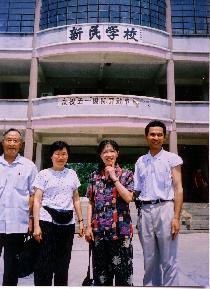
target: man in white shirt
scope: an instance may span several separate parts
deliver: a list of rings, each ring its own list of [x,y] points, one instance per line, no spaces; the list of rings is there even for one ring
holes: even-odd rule
[[[18,270],[17,255],[23,246],[24,236],[28,231],[32,231],[32,184],[37,173],[37,169],[33,162],[19,155],[22,143],[21,133],[17,129],[11,128],[4,133],[2,143],[4,153],[0,158],[0,235],[1,243],[4,247],[4,265],[3,286],[16,286],[18,282]]]
[[[183,193],[181,173],[181,169],[182,159],[177,155],[164,150],[162,147],[166,134],[166,125],[160,121],[156,120],[149,123],[145,129],[145,135],[149,148],[148,154],[141,156],[137,161],[135,166],[134,183],[134,188],[140,201],[141,206],[138,223],[138,231],[141,244],[143,249],[145,275],[144,273],[143,286],[179,286],[177,270],[177,247],[178,235],[180,228],[180,217],[183,201]]]

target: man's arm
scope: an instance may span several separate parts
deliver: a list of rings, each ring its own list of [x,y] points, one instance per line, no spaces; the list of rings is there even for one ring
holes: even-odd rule
[[[183,202],[183,189],[182,184],[181,169],[181,165],[175,166],[177,167],[172,168],[172,178],[174,189],[174,217],[172,221],[172,238],[175,239],[180,229],[180,218]]]
[[[29,198],[29,233],[30,235],[33,231],[33,209],[34,195],[30,195]]]
[[[29,179],[29,194],[30,192],[29,199],[29,230],[28,228],[29,233],[32,233],[33,229],[33,209],[34,197],[34,193],[33,188],[32,186],[36,176],[38,172],[38,171],[35,165],[34,165],[31,172]]]

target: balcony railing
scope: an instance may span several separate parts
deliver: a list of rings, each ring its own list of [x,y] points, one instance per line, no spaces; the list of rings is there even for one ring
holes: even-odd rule
[[[209,119],[208,120],[209,112],[209,102],[207,101],[196,101],[192,102],[188,101],[180,101],[176,102],[176,121],[179,122],[204,123],[208,123]]]
[[[77,94],[73,95],[67,95],[48,97],[44,97],[37,99],[33,99],[33,119],[48,118],[55,116],[59,117],[76,116],[105,116],[122,117],[153,118],[170,119],[170,112],[171,102],[157,98],[148,97],[144,96],[122,95],[99,94],[95,95],[91,94],[83,95],[85,94]]]
[[[144,119],[159,119],[171,121],[170,113],[171,109],[171,102],[163,99],[143,96],[113,94],[86,94],[76,94],[72,95],[65,95],[37,98],[32,101],[32,121],[56,118],[73,117],[112,117]],[[176,102],[176,119],[177,123],[208,124],[209,118],[209,102],[206,101],[202,102],[199,101],[195,102],[178,101],[180,102]],[[27,110],[28,100],[24,100],[0,99],[0,122],[22,121],[22,122],[27,120]]]
[[[4,99],[0,99],[0,121],[4,121],[19,120],[23,121],[27,120],[27,112],[28,100],[20,100]]]

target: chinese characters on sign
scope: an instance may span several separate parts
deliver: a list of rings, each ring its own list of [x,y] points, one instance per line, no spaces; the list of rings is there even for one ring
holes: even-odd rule
[[[140,100],[132,97],[132,98],[124,96],[114,96],[116,97],[110,96],[64,96],[66,97],[58,98],[58,106],[63,107],[69,106],[84,105],[110,105],[129,106],[133,106],[138,107],[140,102]],[[144,101],[145,100],[141,100],[141,102]]]
[[[112,42],[141,43],[143,40],[143,36],[142,29],[141,27],[127,24],[128,25],[105,24],[82,25],[77,24],[79,25],[72,25],[67,27],[67,41],[70,42],[88,42],[95,41],[93,42],[108,41]]]

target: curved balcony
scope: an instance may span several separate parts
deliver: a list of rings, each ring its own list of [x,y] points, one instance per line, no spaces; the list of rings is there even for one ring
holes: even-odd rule
[[[192,102],[186,101],[177,101],[176,104],[176,120],[178,131],[183,132],[196,132],[194,131],[203,132],[207,132],[208,134],[209,124],[209,102],[207,101],[196,101]]]
[[[171,122],[170,117],[170,112],[171,102],[169,101],[150,97],[126,95],[114,95],[102,94],[92,95],[77,94],[73,95],[59,96],[49,97],[45,97],[33,100],[33,128],[43,128],[56,126],[81,127],[91,126],[98,127],[104,126],[111,127],[128,127],[132,128],[136,127],[138,128],[144,126],[143,120],[147,121],[156,118],[164,120],[170,125]]]
[[[168,44],[168,33],[157,29],[136,25],[129,24],[103,23],[92,24],[89,23],[85,24],[79,24],[57,27],[44,30],[38,32],[37,45],[37,52],[39,57],[47,57],[53,55],[59,55],[75,53],[106,52],[112,53],[114,52],[140,54],[154,58],[167,58],[169,49]]]
[[[34,129],[63,128],[61,127],[72,128],[90,127],[94,128],[105,127],[109,130],[114,127],[119,128],[126,128],[136,134],[135,128],[143,128],[148,121],[152,119],[160,119],[165,122],[169,131],[171,130],[171,119],[170,115],[171,107],[171,102],[163,99],[141,96],[113,94],[86,94],[64,95],[38,98],[32,101],[32,124]],[[187,133],[208,133],[209,113],[209,102],[192,102],[180,101],[176,103],[176,115],[177,131]],[[24,129],[26,125],[27,117],[27,110],[28,100],[22,100],[0,99],[0,128],[5,130],[5,127],[14,126]]]
[[[23,35],[16,33],[18,34],[13,33],[15,34],[0,33],[0,58],[4,59],[8,58],[9,59],[31,59],[32,47],[32,43],[33,35],[27,35],[23,34]]]
[[[19,128],[20,129],[24,129],[26,125],[27,117],[27,111],[28,101],[26,100],[15,100],[5,99],[7,100],[0,99],[0,128],[4,130],[6,126],[14,126]]]

